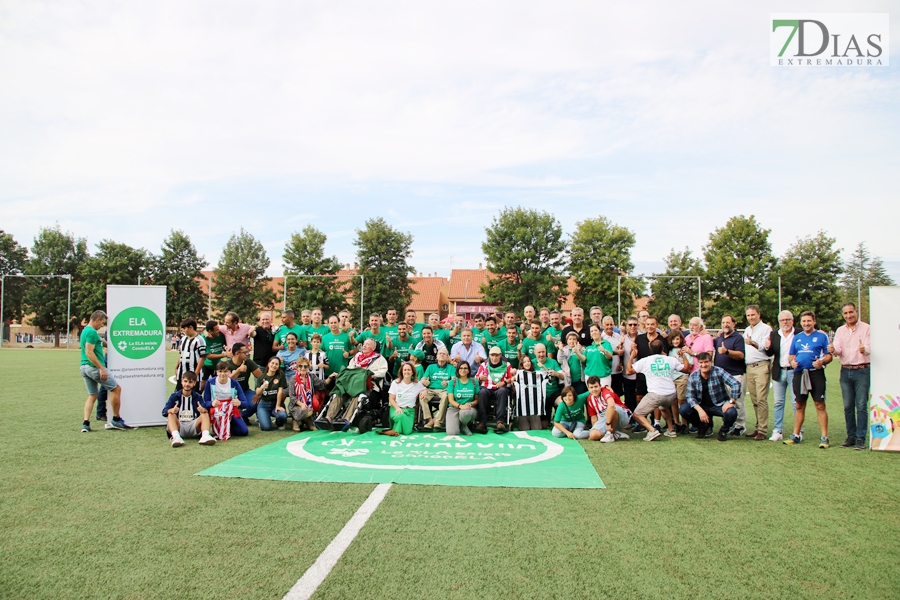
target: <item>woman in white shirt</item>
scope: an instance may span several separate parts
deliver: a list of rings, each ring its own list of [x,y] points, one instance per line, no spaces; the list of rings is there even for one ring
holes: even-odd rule
[[[401,364],[400,378],[393,381],[390,386],[389,393],[391,428],[386,430],[378,431],[379,434],[392,436],[407,435],[412,433],[415,420],[415,408],[419,395],[425,389],[418,381],[414,367],[409,361]]]

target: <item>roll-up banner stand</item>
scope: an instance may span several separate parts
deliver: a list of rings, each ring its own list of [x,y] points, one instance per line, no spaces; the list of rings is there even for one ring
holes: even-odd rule
[[[108,342],[108,370],[121,386],[121,417],[131,426],[165,425],[166,421],[160,414],[166,400],[166,366],[165,321],[166,286],[107,285]]]
[[[870,297],[871,379],[869,413],[870,449],[875,450],[900,451],[900,372],[894,359],[894,351],[900,351],[900,287],[870,287]]]

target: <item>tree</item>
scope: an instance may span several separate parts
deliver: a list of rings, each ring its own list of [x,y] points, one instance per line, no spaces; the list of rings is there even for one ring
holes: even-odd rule
[[[80,282],[78,276],[78,268],[88,257],[87,244],[84,238],[76,238],[69,232],[63,233],[58,224],[53,228],[42,228],[35,239],[31,252],[31,257],[26,266],[26,273],[30,275],[71,275],[73,295]],[[67,323],[69,282],[64,278],[49,278],[32,279],[25,296],[25,304],[28,310],[33,313],[32,323],[43,330],[53,332],[55,339],[55,346],[59,346],[60,333],[63,329],[68,330],[72,323]],[[76,318],[75,323],[81,322]]]
[[[287,306],[296,309],[310,309],[314,307],[320,307],[325,315],[337,314],[346,304],[344,293],[346,282],[342,282],[333,277],[342,267],[336,256],[324,257],[324,247],[327,239],[326,235],[311,225],[307,225],[300,233],[294,232],[285,248],[283,257],[287,282]],[[319,277],[295,277],[299,275]]]
[[[592,306],[599,306],[604,309],[605,314],[613,314],[611,307],[617,305],[619,298],[619,277],[629,274],[634,267],[631,258],[631,252],[636,240],[634,233],[625,227],[612,224],[606,217],[601,216],[595,219],[589,219],[576,223],[576,230],[571,235],[571,245],[569,249],[570,271],[576,282],[577,288],[574,298],[576,304],[586,310]],[[626,313],[630,313],[633,303],[633,299],[641,294],[643,285],[639,278],[626,277],[621,280],[622,297],[629,299],[626,303]]]
[[[22,274],[26,269],[28,257],[27,248],[20,245],[12,235],[0,230],[0,275]],[[18,277],[9,277],[4,280],[4,290],[2,322],[5,324],[15,320],[21,320],[23,313],[23,301],[26,285],[26,279]],[[8,335],[8,330],[4,327],[1,333]]]
[[[214,272],[214,285],[213,289],[218,316],[222,318],[227,311],[234,311],[246,322],[255,322],[260,308],[273,307],[275,300],[275,293],[269,286],[271,279],[264,274],[270,265],[270,261],[263,246],[253,235],[241,228],[240,233],[232,235],[224,247],[218,264]]]
[[[201,319],[208,314],[208,298],[199,285],[203,276],[201,271],[206,265],[205,259],[201,257],[187,235],[179,230],[172,230],[161,246],[161,254],[153,259],[152,270],[152,280],[155,285],[164,285],[167,289],[166,312],[168,326],[177,327],[183,318],[192,317]]]
[[[860,242],[848,261],[844,264],[844,273],[841,279],[840,284],[844,302],[849,301],[859,305],[859,319],[869,323],[869,299],[868,288],[872,286],[890,286],[895,284],[884,268],[881,258],[871,255],[864,242]]]
[[[149,283],[148,278],[150,274],[151,258],[145,249],[135,249],[127,245],[109,240],[103,240],[98,245],[98,252],[79,265],[79,276],[80,284],[73,294],[73,301],[78,307],[77,313],[86,319],[94,310],[106,310],[106,285],[136,285],[140,282]]]
[[[357,238],[353,243],[357,248],[358,273],[365,277],[364,287],[363,308],[367,314],[376,311],[384,314],[388,308],[395,308],[401,313],[411,302],[414,293],[408,277],[416,271],[407,263],[412,251],[413,235],[394,230],[382,217],[366,220],[364,229],[356,230]],[[351,283],[357,311],[359,307],[361,280],[355,277]]]
[[[769,238],[770,230],[761,227],[752,214],[749,218],[742,215],[731,218],[723,228],[718,228],[710,234],[709,242],[704,248],[704,257],[707,269],[704,287],[713,300],[709,316],[714,324],[725,314],[732,314],[738,323],[743,323],[745,307],[750,304],[759,305],[763,315],[771,315],[777,308],[777,291],[771,279],[777,262],[772,253]]]
[[[648,307],[649,311],[660,319],[661,323],[666,323],[669,314],[678,314],[686,324],[691,317],[698,316],[698,281],[695,277],[690,279],[680,278],[670,278],[666,276],[703,276],[704,270],[700,260],[692,255],[691,250],[686,247],[682,252],[672,249],[665,259],[665,269],[663,273],[654,274],[657,278],[652,280],[651,287],[651,300]]]
[[[782,293],[782,308],[792,311],[798,323],[800,313],[805,310],[813,310],[817,316],[817,324],[821,329],[832,330],[843,323],[840,310],[841,296],[838,284],[838,278],[842,271],[842,266],[839,249],[834,248],[835,239],[827,236],[825,232],[819,231],[817,235],[799,239],[787,249],[779,264],[777,271],[781,277]],[[765,315],[767,321],[774,324],[775,320],[774,315]]]
[[[561,225],[553,215],[531,209],[518,207],[503,209],[486,230],[486,239],[481,246],[487,260],[487,267],[491,274],[480,288],[486,302],[500,304],[506,309],[520,312],[527,305],[559,307],[567,293],[567,280],[562,274],[566,267],[566,258]]]

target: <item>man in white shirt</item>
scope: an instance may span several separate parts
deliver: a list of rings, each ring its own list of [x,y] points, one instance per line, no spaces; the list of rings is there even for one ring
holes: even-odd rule
[[[666,349],[662,339],[656,338],[649,343],[650,355],[637,361],[638,353],[636,343],[627,359],[626,374],[642,373],[646,376],[648,394],[644,395],[633,414],[636,421],[648,431],[644,441],[652,441],[661,435],[668,437],[677,437],[671,407],[676,395],[676,389],[674,381],[677,372],[689,373],[692,367],[684,354],[680,360],[666,355]],[[656,430],[646,417],[651,413],[659,408],[667,424],[667,431],[663,434]]]
[[[771,371],[774,394],[774,429],[769,441],[783,441],[783,423],[786,400],[789,394],[792,407],[796,412],[796,400],[793,390],[792,384],[794,372],[789,360],[794,335],[799,331],[794,325],[793,314],[785,309],[778,314],[779,329],[773,331],[766,346],[766,354],[774,357]]]
[[[748,305],[745,311],[745,315],[749,324],[744,333],[746,372],[743,391],[749,392],[750,398],[756,414],[756,429],[746,434],[747,438],[752,438],[756,441],[763,441],[768,439],[768,395],[771,366],[769,357],[766,353],[766,346],[772,332],[771,327],[762,322],[759,307],[755,305]]]

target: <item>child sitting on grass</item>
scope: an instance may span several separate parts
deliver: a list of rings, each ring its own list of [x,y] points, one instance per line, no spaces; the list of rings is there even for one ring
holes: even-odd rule
[[[194,372],[186,371],[181,378],[181,390],[176,391],[170,396],[163,409],[162,413],[167,419],[167,432],[171,440],[172,447],[179,447],[184,445],[184,438],[199,438],[199,445],[213,445],[217,442],[210,433],[209,405],[205,404],[200,394],[194,389],[198,380],[197,376]]]
[[[557,437],[568,437],[572,439],[585,439],[589,438],[589,432],[585,430],[585,397],[577,398],[574,390],[571,386],[567,386],[560,393],[561,401],[557,407],[553,422],[552,436]]]

